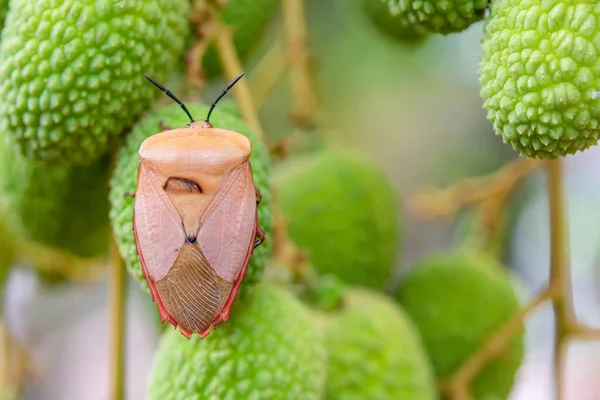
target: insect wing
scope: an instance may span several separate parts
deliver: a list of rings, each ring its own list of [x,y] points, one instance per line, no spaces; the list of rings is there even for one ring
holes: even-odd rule
[[[134,216],[134,227],[136,234],[138,251],[148,279],[155,282],[163,278],[173,266],[179,254],[185,239],[185,234],[182,228],[181,220],[168,196],[162,189],[158,176],[141,162],[138,177],[138,188],[136,192]]]
[[[221,278],[228,282],[236,281],[248,258],[256,228],[256,195],[250,163],[246,162],[234,169],[223,187],[215,197],[203,215],[199,236],[199,242],[203,252],[210,265]]]

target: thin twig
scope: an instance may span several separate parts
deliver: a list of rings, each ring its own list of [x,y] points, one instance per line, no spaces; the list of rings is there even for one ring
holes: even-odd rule
[[[196,88],[198,93],[202,92],[205,82],[205,74],[203,68],[203,60],[205,52],[212,43],[214,39],[214,33],[212,27],[208,10],[205,1],[196,1],[190,17],[190,21],[195,27],[195,31],[197,40],[186,55],[187,77],[188,83]]]
[[[493,211],[501,208],[509,195],[523,179],[542,165],[541,160],[520,158],[511,162],[492,175],[480,178],[466,179],[442,190],[430,189],[424,189],[414,195],[411,201],[411,211],[414,216],[421,219],[439,219],[452,217],[465,206],[485,205]]]
[[[222,66],[228,79],[232,80],[242,72],[242,66],[233,42],[232,30],[221,22],[218,15],[214,9],[211,14],[211,20],[214,25],[215,42]],[[244,119],[255,134],[266,144],[266,138],[255,107],[253,103],[251,94],[248,85],[243,78],[236,84],[236,88],[232,93],[239,107]]]
[[[570,333],[570,328],[576,324],[572,296],[572,287],[570,273],[570,265],[568,253],[568,245],[564,198],[562,160],[558,159],[546,162],[548,177],[548,185],[550,220],[550,283],[557,285],[557,291],[553,299],[553,304],[555,316],[555,356],[554,371],[555,391],[557,400],[562,400],[564,392],[564,368],[566,353],[566,342]]]
[[[115,400],[124,400],[125,396],[125,331],[126,305],[126,282],[124,265],[116,244],[113,238],[111,242],[110,283],[110,301],[111,335],[111,360],[110,365],[111,369],[110,374],[111,378],[110,385],[110,399]]]
[[[294,105],[292,115],[295,123],[300,126],[311,126],[315,124],[317,106],[317,102],[309,70],[309,64],[310,60],[307,42],[308,42],[305,12],[305,5],[303,0],[282,0],[283,21],[286,35],[288,56],[290,65],[290,75]]]
[[[288,61],[285,56],[282,47],[281,40],[277,40],[271,47],[253,70],[254,71],[252,79],[250,81],[250,88],[256,109],[260,110],[268,97],[273,88],[279,81],[285,72],[288,65]]]

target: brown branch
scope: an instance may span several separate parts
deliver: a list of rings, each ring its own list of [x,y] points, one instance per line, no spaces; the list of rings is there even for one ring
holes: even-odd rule
[[[308,42],[305,12],[305,5],[303,0],[283,0],[282,5],[283,19],[287,44],[286,42],[290,67],[290,77],[294,104],[292,114],[293,119],[295,124],[299,126],[313,126],[316,121],[317,102],[309,70],[309,64],[310,60],[307,42]]]
[[[541,165],[541,160],[520,158],[506,165],[493,175],[479,178],[466,179],[455,184],[448,188],[440,190],[432,189],[425,189],[418,192],[414,195],[410,203],[411,213],[419,219],[440,219],[452,217],[463,208],[469,206],[485,206],[492,215],[497,215],[497,211],[502,209],[505,202],[508,197],[521,181]]]
[[[110,383],[110,400],[123,400],[125,397],[125,329],[126,307],[126,281],[124,265],[116,244],[111,234],[110,290],[110,303],[109,307],[111,322],[111,351],[110,374],[111,378]]]
[[[215,42],[222,66],[228,79],[232,80],[242,72],[242,66],[233,42],[232,30],[221,22],[218,15],[214,9],[211,9],[211,20],[214,25]],[[236,85],[236,90],[233,90],[233,95],[239,107],[245,121],[255,134],[267,145],[265,135],[252,99],[248,84],[242,79]]]
[[[250,88],[256,109],[261,109],[273,88],[279,81],[285,72],[288,66],[288,62],[283,52],[281,40],[277,40],[272,46],[254,69],[252,80],[250,82]]]
[[[558,287],[553,300],[553,304],[555,316],[555,356],[554,371],[557,399],[562,399],[564,391],[564,371],[567,341],[569,337],[571,327],[576,325],[573,303],[569,256],[564,198],[564,192],[562,160],[546,161],[548,176],[549,207],[550,217],[550,282]]]

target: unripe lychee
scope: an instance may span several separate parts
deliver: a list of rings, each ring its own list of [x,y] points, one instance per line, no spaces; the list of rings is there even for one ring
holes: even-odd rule
[[[333,274],[348,282],[380,289],[390,274],[396,257],[399,228],[398,198],[391,183],[379,167],[359,155],[343,150],[330,148],[309,153],[280,166],[274,182],[279,206],[287,222],[291,239],[302,249],[309,253],[314,269],[323,274]]]
[[[497,134],[524,156],[552,159],[583,150],[597,143],[600,132],[600,46],[600,2],[573,2],[557,0],[499,0],[492,3],[491,13],[486,22],[479,72],[484,106]]]
[[[478,252],[462,250],[451,253],[431,255],[419,262],[407,275],[399,288],[398,299],[418,328],[439,380],[448,379],[495,331],[503,326],[520,308],[520,302],[516,295],[509,274],[495,259]],[[524,349],[523,338],[523,329],[519,334],[511,339],[506,349],[477,374],[471,385],[471,391],[475,399],[507,399],[514,383],[515,375],[522,361]]]
[[[188,30],[187,15],[190,6],[188,0],[132,0],[110,1],[78,0],[11,0],[0,46],[0,131],[10,135],[22,153],[29,158],[64,164],[84,164],[92,162],[106,153],[110,140],[122,134],[149,106],[160,93],[144,79],[143,74],[147,74],[161,81],[165,79],[181,55]]]
[[[234,304],[235,309],[228,323],[220,326],[202,341],[195,335],[190,341],[175,331],[165,332],[155,356],[150,377],[149,400],[218,399],[291,399],[316,400],[322,398],[326,376],[325,351],[322,335],[312,314],[304,305],[284,290],[275,286],[261,284],[256,286],[250,295]]]
[[[362,8],[365,13],[382,31],[391,36],[406,39],[423,37],[433,33],[447,34],[461,31],[467,28],[473,23],[481,20],[488,5],[488,0],[362,0]]]
[[[110,159],[106,156],[85,166],[48,165],[22,156],[19,152],[14,150],[5,136],[0,135],[0,202],[4,209],[8,229],[23,239],[32,240],[53,247],[65,250],[77,255],[88,257],[101,255],[108,250],[109,229],[107,192],[110,169]]]
[[[344,295],[340,309],[327,314],[324,327],[329,355],[328,360],[327,399],[393,399],[432,400],[436,398],[435,382],[430,364],[417,330],[401,308],[390,299],[376,292],[364,289],[350,288]]]

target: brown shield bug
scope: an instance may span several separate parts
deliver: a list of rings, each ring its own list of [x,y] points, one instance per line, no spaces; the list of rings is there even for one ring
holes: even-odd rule
[[[188,339],[195,331],[203,338],[210,333],[211,328],[228,317],[254,248],[264,240],[264,234],[258,225],[257,207],[261,195],[255,188],[249,157],[252,151],[249,139],[240,133],[213,127],[208,120],[217,103],[243,75],[243,72],[227,86],[212,104],[205,121],[195,121],[184,104],[161,84],[146,75],[148,80],[179,104],[191,121],[183,128],[167,130],[149,137],[141,145],[139,151],[140,161],[137,186],[135,194],[134,227],[136,245],[142,268],[160,312],[162,321],[170,321]]]

